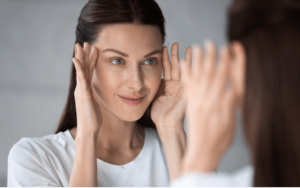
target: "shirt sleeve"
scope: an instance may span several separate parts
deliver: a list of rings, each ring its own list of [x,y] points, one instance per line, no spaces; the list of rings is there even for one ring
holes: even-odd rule
[[[172,187],[233,187],[237,186],[242,187],[248,187],[252,186],[252,184],[253,170],[251,166],[248,166],[234,173],[228,174],[230,173],[201,173],[195,172],[187,174],[173,181],[171,184]]]
[[[30,144],[23,141],[23,144],[15,144],[12,148],[9,153],[8,160],[8,165],[7,186],[10,187],[37,187],[35,186],[42,187],[47,186],[56,187],[60,186],[58,182],[55,182],[53,178],[49,172],[45,170],[43,163],[38,154],[37,149],[33,147]]]

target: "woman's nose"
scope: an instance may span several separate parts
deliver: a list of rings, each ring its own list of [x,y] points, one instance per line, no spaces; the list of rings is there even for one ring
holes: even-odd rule
[[[137,66],[133,66],[127,69],[126,78],[127,76],[126,82],[126,86],[131,89],[135,91],[139,91],[143,88],[144,84],[143,79],[143,73],[139,65],[135,65]]]

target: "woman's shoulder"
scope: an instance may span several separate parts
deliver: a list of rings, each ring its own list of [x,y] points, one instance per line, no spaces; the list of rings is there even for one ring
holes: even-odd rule
[[[68,165],[71,166],[71,162],[69,162],[72,156],[70,149],[68,152],[67,142],[65,138],[64,133],[59,133],[57,134],[53,134],[38,138],[23,138],[18,141],[11,149],[8,156],[8,185],[13,186],[34,186],[39,185],[56,186],[60,185],[59,178],[56,173],[57,168],[61,169]]]
[[[37,158],[40,157],[46,157],[46,155],[55,155],[59,152],[66,150],[68,143],[67,139],[65,135],[65,132],[61,132],[57,134],[53,134],[41,137],[35,138],[26,137],[22,138],[16,143],[14,144],[9,153],[9,158],[13,159],[14,158],[19,159],[19,156],[28,156]]]
[[[57,134],[52,134],[41,137],[34,137],[36,138],[30,137],[25,137],[20,139],[13,147],[19,147],[30,150],[37,149],[35,148],[52,147],[59,146],[64,147],[67,143],[66,137],[64,136],[65,132],[61,132]]]

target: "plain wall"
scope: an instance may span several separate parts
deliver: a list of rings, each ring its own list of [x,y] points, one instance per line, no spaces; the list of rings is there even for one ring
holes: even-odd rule
[[[6,186],[7,166],[7,159],[10,148],[22,137],[39,137],[54,133],[66,100],[69,82],[72,55],[75,38],[75,29],[80,11],[87,1],[82,0],[0,0],[0,7],[0,131],[0,186]],[[186,47],[196,44],[203,44],[204,39],[212,39],[219,45],[225,44],[226,10],[231,0],[158,0],[166,20],[166,31],[167,35],[165,44],[170,48],[173,42],[179,42],[180,56],[183,57]],[[248,150],[245,145],[241,129],[241,117],[237,116],[238,125],[235,140],[231,149],[227,152],[220,165],[218,170],[229,172],[249,164]]]

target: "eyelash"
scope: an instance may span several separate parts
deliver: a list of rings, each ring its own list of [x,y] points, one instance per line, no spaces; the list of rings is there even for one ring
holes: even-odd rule
[[[119,58],[114,58],[116,59],[112,59],[111,62],[115,65],[120,65],[124,63],[124,60]],[[148,59],[143,62],[145,62],[151,60],[155,61],[153,62],[155,63],[149,64],[144,64],[147,65],[152,65],[156,64],[157,60],[156,58],[150,58],[152,59]],[[112,62],[116,60],[123,62],[121,63],[114,63]]]
[[[111,62],[115,61],[116,60],[122,61],[121,65],[123,62],[125,61],[122,59],[116,59],[118,58],[111,60]],[[120,64],[118,64],[112,63],[116,65],[120,65]]]

